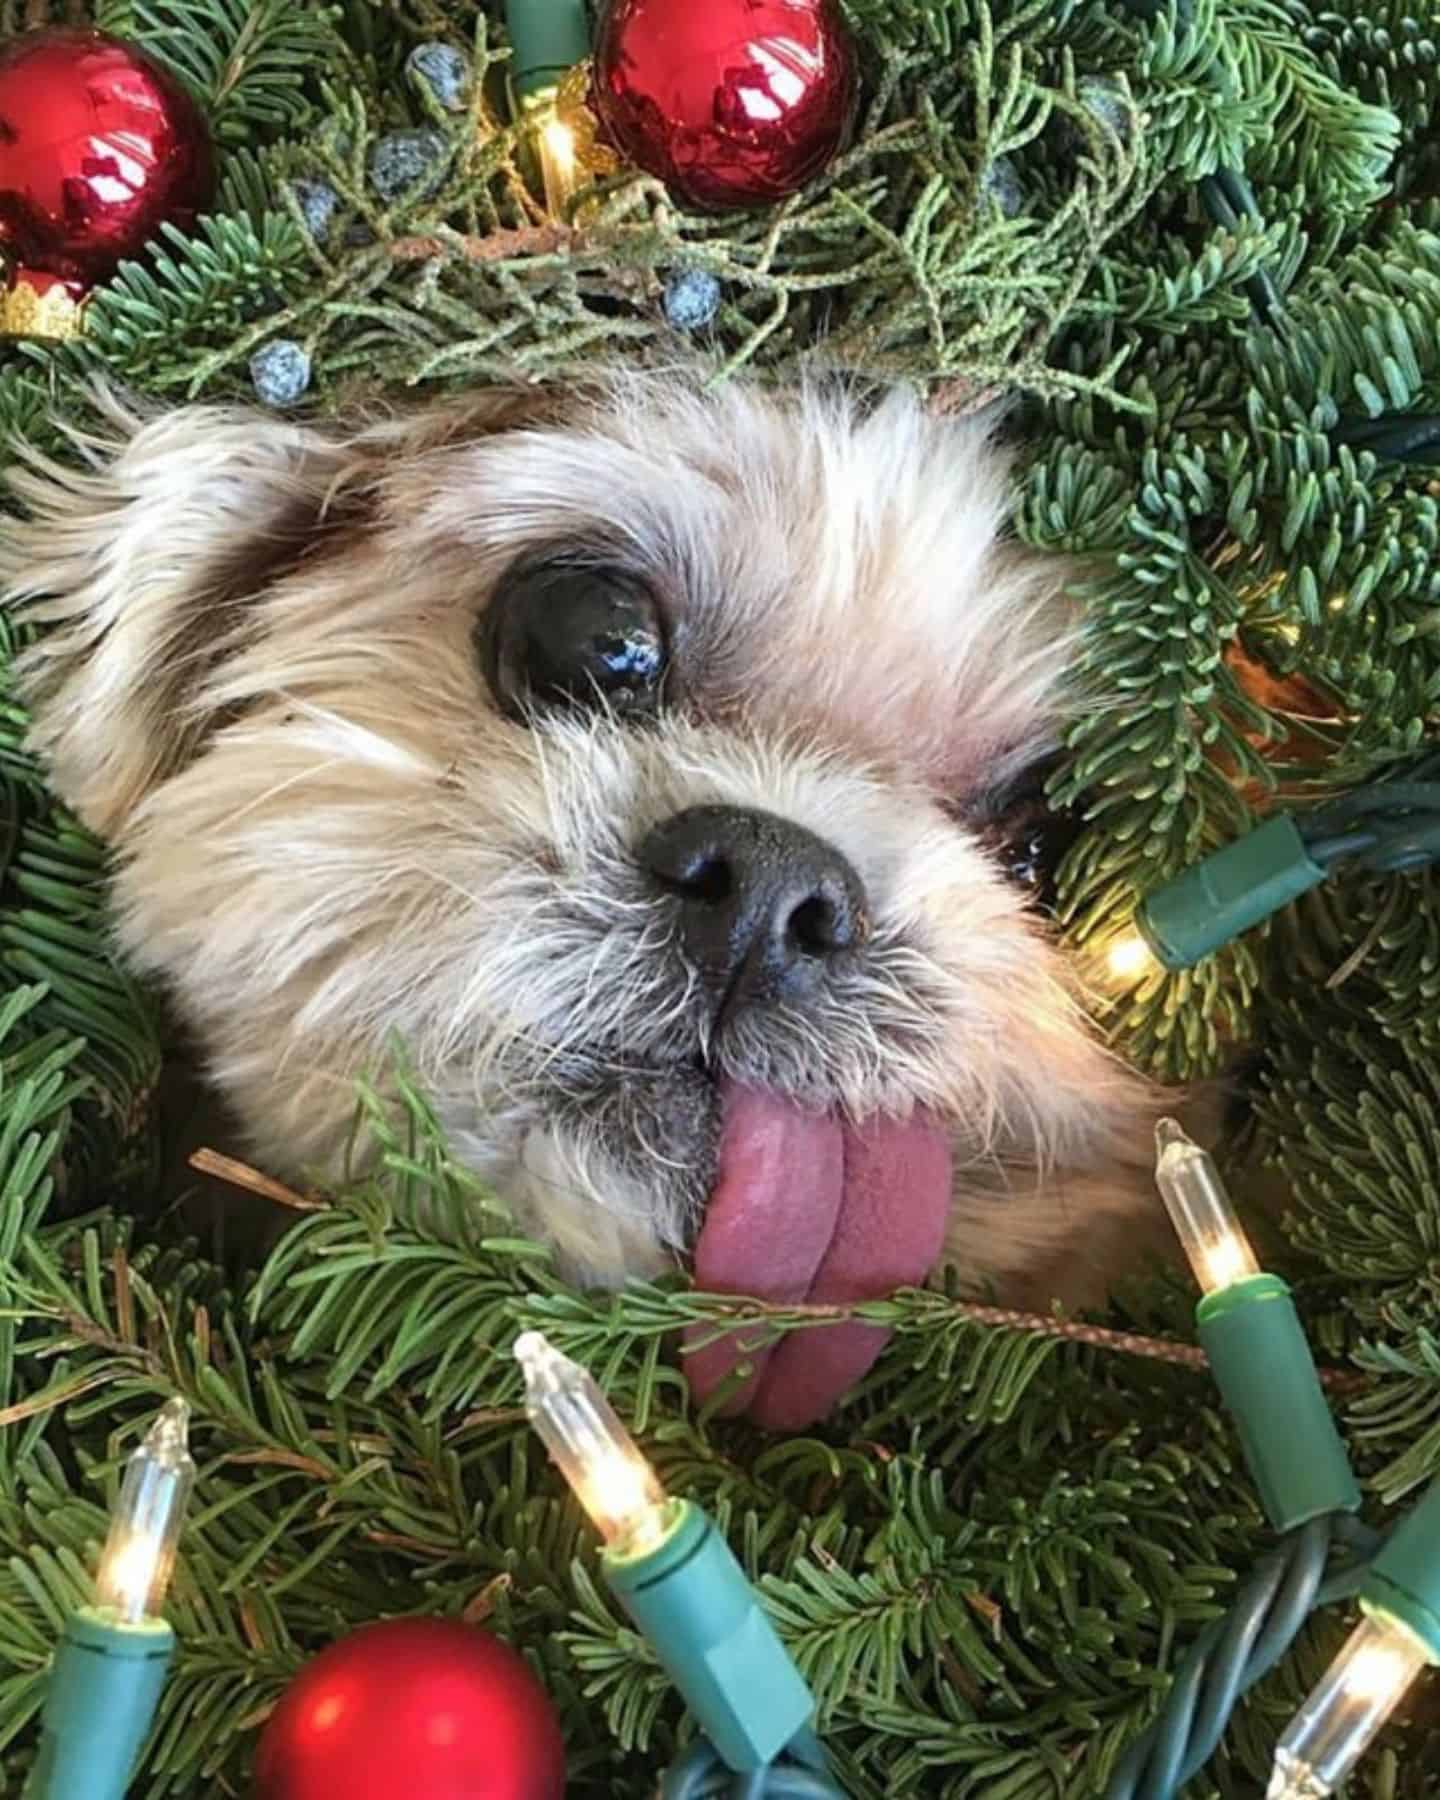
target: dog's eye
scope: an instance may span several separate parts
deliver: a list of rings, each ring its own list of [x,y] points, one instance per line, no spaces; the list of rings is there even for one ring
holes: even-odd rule
[[[1028,892],[1042,909],[1053,910],[1057,902],[1057,878],[1060,865],[1079,834],[1083,822],[1072,812],[1052,809],[1044,794],[1044,772],[1040,772],[1007,798],[984,833],[1000,866],[1009,879]]]
[[[624,718],[646,717],[657,709],[668,664],[660,610],[652,593],[629,572],[600,566],[552,561],[518,565],[502,578],[476,632],[482,669],[499,706],[512,717],[523,719],[547,710],[607,706]]]

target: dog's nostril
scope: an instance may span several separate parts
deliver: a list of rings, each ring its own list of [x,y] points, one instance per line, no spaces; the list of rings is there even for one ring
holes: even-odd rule
[[[718,903],[728,899],[734,894],[734,873],[730,863],[720,856],[703,857],[687,872],[678,888],[684,895],[703,902]]]
[[[647,861],[648,871],[658,886],[682,900],[714,905],[727,901],[734,893],[734,871],[723,857],[702,855],[687,859],[674,859],[652,856]]]
[[[790,915],[786,929],[788,939],[800,953],[809,956],[824,956],[853,943],[853,935],[845,930],[834,904],[828,897],[816,894],[801,902]]]

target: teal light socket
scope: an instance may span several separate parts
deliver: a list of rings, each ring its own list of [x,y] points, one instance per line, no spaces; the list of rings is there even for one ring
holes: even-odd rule
[[[544,89],[555,87],[572,68],[591,53],[591,30],[585,0],[506,0],[506,25],[512,48],[510,74],[516,96],[523,100]]]
[[[1358,1510],[1361,1498],[1287,1285],[1274,1275],[1260,1273],[1206,1296],[1196,1309],[1197,1330],[1228,1411],[1234,1418],[1248,1465],[1271,1525],[1282,1533],[1330,1512]]]
[[[86,1607],[68,1617],[53,1662],[43,1712],[40,1751],[24,1790],[24,1800],[123,1800],[148,1733],[163,1689],[175,1641],[169,1625],[153,1618],[134,1625],[119,1624],[111,1612]]]
[[[810,1690],[774,1630],[741,1566],[707,1515],[689,1502],[677,1503],[675,1525],[655,1551],[629,1559],[606,1552],[602,1560],[611,1586],[649,1642],[720,1759],[732,1770],[743,1773],[767,1767],[811,1722],[816,1705]]]
[[[1426,1645],[1433,1661],[1440,1662],[1440,1478],[1435,1480],[1414,1508],[1393,1531],[1372,1560],[1359,1594],[1364,1609],[1383,1612],[1402,1622]]]
[[[1326,870],[1311,858],[1292,816],[1279,814],[1237,841],[1208,856],[1150,894],[1136,911],[1135,926],[1157,959],[1169,970],[1187,969],[1277,911],[1326,878]]]

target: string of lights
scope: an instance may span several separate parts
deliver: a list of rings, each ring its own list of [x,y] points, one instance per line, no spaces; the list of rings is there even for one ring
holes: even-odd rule
[[[1127,1752],[1106,1790],[1106,1800],[1159,1800],[1174,1793],[1203,1769],[1217,1748],[1236,1706],[1248,1691],[1282,1660],[1314,1610],[1355,1596],[1366,1571],[1362,1558],[1372,1553],[1382,1539],[1344,1513],[1310,1521],[1288,1536],[1252,1570],[1228,1612],[1202,1630],[1176,1669],[1164,1712]],[[1327,1565],[1337,1551],[1349,1558],[1327,1575]]]
[[[182,1398],[167,1402],[127,1465],[97,1572],[93,1602],[68,1614],[51,1669],[43,1714],[40,1751],[23,1791],[25,1800],[123,1800],[163,1690],[175,1639],[161,1612],[170,1583],[194,1469],[187,1443],[188,1407]]]
[[[1301,815],[1281,814],[1193,865],[1151,893],[1137,910],[1135,926],[1146,946],[1167,970],[1187,969],[1317,885],[1342,865],[1386,875],[1416,869],[1440,860],[1440,754],[1429,753],[1417,760],[1396,764],[1386,776],[1356,788]]]
[[[591,33],[585,0],[552,0],[541,6],[530,0],[507,0],[506,23],[512,49],[510,76],[517,112],[526,121],[540,171],[546,210],[552,218],[564,218],[568,202],[579,185],[580,174],[573,129],[561,113],[560,94],[573,70],[591,54]]]
[[[1284,1655],[1315,1610],[1354,1599],[1361,1615],[1345,1644],[1279,1739],[1266,1800],[1325,1800],[1345,1780],[1422,1669],[1440,1661],[1440,1478],[1387,1537],[1356,1519],[1361,1500],[1286,1283],[1260,1268],[1212,1160],[1170,1119],[1158,1126],[1156,1182],[1201,1290],[1196,1326],[1279,1544],[1245,1582],[1231,1610],[1200,1633],[1175,1671],[1164,1709],[1114,1771],[1105,1800],[1170,1800],[1214,1755],[1238,1702]],[[815,1699],[713,1521],[693,1502],[669,1496],[589,1373],[532,1330],[514,1344],[524,1376],[527,1416],[601,1535],[604,1575],[687,1704],[701,1735],[664,1777],[660,1800],[837,1800],[841,1795],[814,1730]],[[194,1471],[187,1447],[187,1404],[178,1398],[168,1402],[128,1463],[90,1603],[67,1618],[47,1691],[41,1748],[24,1800],[121,1800],[154,1717],[175,1642],[161,1615]]]
[[[724,1793],[736,1800],[837,1800],[842,1791],[830,1781],[812,1723],[816,1705],[811,1691],[777,1636],[743,1570],[708,1516],[691,1501],[670,1498],[589,1372],[559,1351],[538,1331],[518,1337],[513,1350],[524,1372],[526,1415],[602,1537],[601,1563],[611,1587],[654,1650],[700,1726],[703,1742],[672,1772],[664,1792],[668,1800],[693,1800]]]
[[[1209,1761],[1242,1695],[1280,1660],[1313,1610],[1358,1596],[1362,1619],[1278,1742],[1266,1800],[1326,1800],[1354,1767],[1422,1668],[1440,1660],[1440,1478],[1387,1538],[1353,1518],[1361,1499],[1285,1283],[1260,1269],[1213,1162],[1171,1119],[1157,1129],[1157,1184],[1201,1290],[1196,1327],[1235,1425],[1265,1510],[1282,1541],[1246,1583],[1232,1610],[1200,1635],[1178,1668],[1160,1717],[1126,1754],[1107,1789],[1106,1800],[1168,1800]],[[1327,1577],[1326,1567],[1337,1550],[1343,1560]]]
[[[1325,1800],[1353,1768],[1422,1668],[1440,1660],[1440,1480],[1387,1538],[1355,1518],[1362,1500],[1286,1283],[1260,1268],[1212,1159],[1168,1118],[1157,1127],[1157,1185],[1200,1288],[1196,1327],[1279,1544],[1248,1578],[1231,1610],[1201,1633],[1177,1668],[1163,1712],[1127,1752],[1108,1786],[1105,1800],[1168,1800],[1209,1762],[1243,1694],[1279,1663],[1314,1610],[1357,1598],[1363,1617],[1279,1741],[1266,1800]],[[665,1778],[662,1800],[831,1800],[837,1793],[812,1727],[813,1698],[761,1609],[741,1569],[706,1516],[689,1502],[670,1499],[589,1374],[531,1331],[514,1348],[525,1374],[527,1414],[603,1537],[602,1565],[612,1586],[690,1706],[703,1737]],[[1333,832],[1352,814],[1323,822]]]

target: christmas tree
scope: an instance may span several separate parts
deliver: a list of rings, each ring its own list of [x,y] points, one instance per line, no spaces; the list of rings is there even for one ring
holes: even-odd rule
[[[326,411],[381,395],[569,378],[605,359],[699,359],[718,378],[782,379],[811,364],[918,384],[943,408],[1017,399],[1019,533],[1076,561],[1092,681],[1111,702],[1073,729],[1050,798],[1085,821],[1061,873],[1058,926],[1092,974],[1100,1026],[1135,1064],[1175,1082],[1250,1060],[1228,1147],[1237,1188],[1281,1178],[1286,1200],[1267,1259],[1294,1279],[1316,1354],[1351,1377],[1335,1401],[1375,1524],[1439,1468],[1440,889],[1434,872],[1337,875],[1260,933],[1176,976],[1115,958],[1140,897],[1286,797],[1322,798],[1417,750],[1440,706],[1440,13],[1370,0],[848,0],[864,90],[852,141],[792,199],[747,211],[701,212],[622,161],[565,212],[547,207],[524,121],[507,96],[504,20],[471,0],[106,0],[92,18],[172,69],[208,117],[219,164],[214,207],[100,283],[78,340],[12,342],[0,366],[0,424],[35,449],[71,457],[96,369],[160,403],[219,396]],[[525,1423],[510,1342],[534,1326],[595,1371],[669,1483],[717,1515],[819,1699],[821,1729],[847,1793],[1021,1799],[1093,1795],[1164,1698],[1169,1670],[1270,1541],[1251,1480],[1203,1370],[980,1314],[938,1289],[867,1307],[895,1336],[845,1411],[806,1438],[775,1442],[697,1411],[672,1346],[678,1326],[728,1315],[678,1279],[613,1296],[573,1293],[450,1156],[417,1091],[402,1123],[362,1091],[383,1162],[335,1194],[267,1190],[286,1231],[266,1256],[187,1223],[184,1173],[164,1166],[155,1098],[178,1047],[162,1009],[109,956],[104,853],[48,796],[11,696],[0,711],[0,1546],[0,1793],[21,1790],[61,1616],[87,1593],[120,1462],[163,1398],[187,1397],[200,1477],[170,1610],[180,1646],[135,1794],[243,1794],[258,1728],[306,1657],[366,1620],[418,1611],[480,1620],[527,1656],[558,1707],[577,1797],[647,1793],[684,1738],[682,1707],[649,1650],[596,1579],[592,1537]],[[1325,1613],[1242,1709],[1197,1794],[1253,1794],[1280,1728],[1346,1629]],[[1355,1786],[1385,1800],[1434,1791],[1440,1736],[1425,1693]],[[1192,1295],[1179,1275],[1127,1288],[1108,1326],[1188,1342]],[[85,12],[6,0],[6,34]]]

